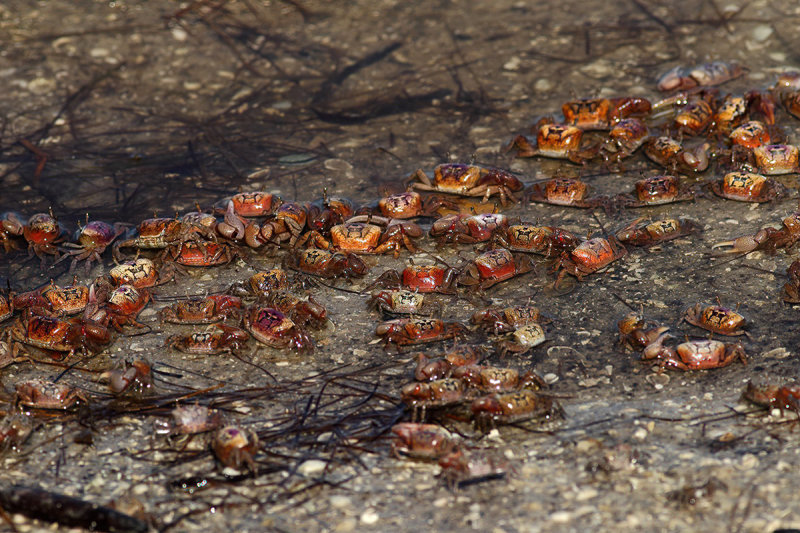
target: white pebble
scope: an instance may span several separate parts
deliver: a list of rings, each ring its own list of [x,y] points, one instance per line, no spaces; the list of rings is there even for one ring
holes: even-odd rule
[[[299,466],[297,472],[306,477],[310,477],[323,472],[328,464],[324,461],[318,460],[308,460],[303,463]]]
[[[519,57],[514,56],[507,61],[503,66],[503,70],[514,71],[519,70],[520,61]]]
[[[754,39],[758,42],[762,42],[768,39],[774,31],[772,27],[768,25],[760,25],[755,27],[752,31],[752,35]]]
[[[365,511],[360,517],[361,522],[366,525],[373,525],[377,523],[379,519],[379,515],[375,510],[370,508]]]

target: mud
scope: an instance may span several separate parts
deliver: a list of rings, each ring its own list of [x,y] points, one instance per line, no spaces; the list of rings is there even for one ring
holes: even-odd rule
[[[514,465],[504,480],[469,485],[453,493],[437,476],[439,466],[396,459],[390,453],[386,430],[407,415],[399,403],[399,387],[412,378],[409,355],[385,351],[372,332],[379,318],[359,292],[382,271],[406,265],[406,256],[367,258],[372,268],[364,281],[315,289],[336,327],[318,335],[318,350],[308,358],[263,348],[241,356],[187,357],[162,347],[166,336],[184,329],[160,324],[155,310],[179,297],[224,289],[256,270],[280,264],[280,257],[250,254],[228,267],[190,274],[156,290],[156,303],[141,318],[152,329],[117,339],[110,350],[66,373],[62,380],[85,389],[98,401],[71,414],[40,417],[23,448],[3,454],[3,482],[31,485],[135,513],[134,502],[155,528],[176,531],[418,530],[567,531],[595,530],[760,531],[800,527],[794,414],[766,413],[739,401],[745,383],[797,377],[797,309],[779,300],[791,254],[712,258],[710,245],[778,222],[797,207],[796,174],[779,179],[791,192],[779,201],[754,206],[707,196],[688,203],[630,211],[621,216],[542,205],[517,206],[508,213],[585,234],[617,229],[635,215],[688,217],[701,223],[702,233],[633,253],[561,296],[549,292],[546,268],[488,290],[485,300],[508,305],[534,302],[551,318],[547,343],[522,356],[492,356],[489,362],[553,374],[565,420],[503,428],[477,441]],[[403,189],[405,176],[445,161],[464,161],[513,169],[528,183],[559,173],[584,177],[601,194],[622,192],[655,166],[637,154],[622,175],[587,172],[567,162],[515,159],[501,148],[570,97],[644,96],[656,101],[655,79],[669,68],[719,59],[747,65],[748,75],[722,86],[722,93],[767,88],[779,72],[799,67],[797,27],[800,8],[777,2],[687,2],[677,13],[670,1],[625,3],[427,2],[173,2],[48,3],[7,2],[0,9],[0,187],[0,209],[30,214],[51,209],[72,228],[86,217],[134,223],[156,212],[166,216],[208,206],[239,190],[263,189],[300,202],[318,198],[324,190],[360,202]],[[711,371],[658,373],[615,345],[617,320],[633,309],[672,327],[676,336],[705,334],[679,320],[687,307],[718,299],[749,317],[748,363]],[[177,449],[155,433],[154,421],[163,420],[177,397],[199,391],[198,398],[221,407],[228,418],[259,430],[262,443],[257,476],[222,473],[201,437]],[[147,357],[157,370],[155,390],[145,403],[111,401],[98,373],[130,357]],[[21,291],[51,279],[67,282],[66,261],[49,270],[20,253],[0,258],[0,283]],[[15,381],[64,371],[49,365],[22,363],[1,371],[5,398],[10,403]],[[477,303],[444,298],[447,319],[466,321]],[[424,246],[451,264],[475,256],[471,247],[436,250],[429,240]],[[681,503],[682,488],[709,483],[718,488],[692,504]],[[42,531],[47,522],[12,514],[18,531]],[[789,142],[797,142],[796,120],[781,112]],[[47,156],[39,173],[35,155],[21,141],[30,141]],[[459,421],[445,420],[449,428],[469,436],[474,430]],[[471,340],[491,346],[477,333]]]

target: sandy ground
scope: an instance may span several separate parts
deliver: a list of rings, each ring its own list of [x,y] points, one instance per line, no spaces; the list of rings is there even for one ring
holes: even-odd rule
[[[642,216],[682,216],[697,220],[703,232],[646,250],[639,249],[561,297],[547,290],[546,268],[491,289],[483,302],[443,298],[445,319],[465,321],[482,304],[536,304],[551,318],[547,343],[524,355],[491,356],[490,363],[551,374],[565,419],[506,427],[482,437],[465,423],[445,418],[444,424],[508,464],[506,478],[449,490],[436,465],[396,459],[390,453],[386,429],[408,415],[399,404],[399,387],[411,379],[410,355],[385,352],[373,333],[380,316],[366,307],[366,296],[325,286],[313,290],[336,326],[318,335],[318,348],[311,357],[255,347],[242,356],[187,357],[163,347],[166,336],[185,329],[160,324],[156,310],[182,296],[220,290],[282,260],[280,255],[247,254],[227,267],[185,275],[155,291],[155,303],[142,315],[146,334],[118,337],[110,349],[62,378],[87,390],[92,403],[70,415],[36,414],[33,434],[22,447],[3,454],[2,484],[22,483],[135,512],[135,503],[155,529],[175,531],[403,531],[427,529],[513,531],[769,531],[800,526],[797,438],[794,416],[765,413],[739,401],[748,380],[780,382],[797,375],[796,309],[779,301],[791,255],[712,258],[711,244],[778,223],[796,207],[796,175],[779,178],[791,191],[780,201],[754,205],[708,198],[640,211]],[[677,13],[670,2],[589,3],[463,2],[156,2],[7,2],[0,7],[0,209],[30,214],[51,209],[73,229],[86,216],[133,224],[155,212],[167,216],[210,205],[240,190],[262,189],[302,202],[330,193],[362,202],[402,189],[405,176],[450,160],[512,168],[527,184],[554,174],[582,175],[601,194],[621,193],[657,168],[639,154],[620,175],[542,159],[515,159],[501,148],[544,115],[558,116],[562,102],[575,97],[641,96],[658,100],[655,79],[674,65],[692,65],[714,59],[740,62],[749,74],[722,87],[721,93],[766,89],[781,71],[799,67],[797,27],[800,8],[778,2],[689,2]],[[615,345],[617,320],[634,308],[682,335],[703,336],[700,330],[679,321],[686,307],[718,299],[750,318],[750,338],[743,340],[750,363],[711,371],[657,373]],[[178,397],[202,390],[197,399],[222,407],[227,418],[259,432],[258,475],[225,475],[200,437],[180,448],[154,432]],[[509,214],[586,234],[616,229],[640,213],[607,214],[544,205],[518,205]],[[142,400],[112,400],[98,373],[135,356],[149,358],[157,372],[156,389]],[[52,279],[67,283],[66,262],[44,271],[22,253],[0,259],[0,282],[20,291]],[[18,364],[1,371],[5,397],[11,402],[14,383],[34,376],[51,377],[63,370],[42,364]],[[367,258],[372,270],[363,281],[336,286],[358,293],[382,271],[408,264],[405,256]],[[437,250],[429,240],[424,246],[452,264],[475,256],[471,246]],[[42,531],[48,524],[12,514],[18,531]],[[796,120],[781,112],[779,119],[790,142],[797,142]],[[48,156],[41,173],[28,141]],[[469,340],[491,349],[491,343],[476,331]],[[703,487],[695,504],[687,487]],[[98,267],[80,278],[89,280],[103,272]],[[698,178],[715,178],[714,168]]]

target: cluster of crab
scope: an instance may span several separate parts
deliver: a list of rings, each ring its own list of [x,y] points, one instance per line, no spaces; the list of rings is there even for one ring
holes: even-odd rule
[[[774,116],[779,102],[791,115],[800,116],[800,74],[783,74],[769,91],[721,97],[712,87],[744,73],[737,65],[716,63],[692,69],[670,71],[660,83],[660,88],[680,92],[654,104],[636,97],[573,100],[562,105],[563,120],[543,119],[534,127],[535,139],[518,135],[508,147],[522,157],[560,158],[584,165],[596,163],[613,172],[640,149],[667,172],[637,180],[632,190],[611,196],[594,194],[582,179],[559,176],[527,186],[512,172],[473,164],[448,163],[435,166],[431,175],[419,169],[406,179],[406,190],[360,206],[343,197],[327,196],[308,202],[287,201],[267,191],[239,192],[209,207],[178,216],[145,219],[135,227],[87,220],[70,240],[53,213],[0,214],[0,240],[7,255],[27,247],[29,255],[59,263],[69,260],[71,273],[82,262],[87,270],[109,249],[117,265],[88,284],[60,287],[52,282],[35,290],[0,295],[0,323],[19,313],[0,336],[0,367],[26,359],[29,351],[43,351],[59,362],[76,353],[90,356],[110,345],[114,331],[144,327],[136,318],[151,300],[154,288],[191,269],[219,267],[239,258],[280,256],[279,264],[217,294],[184,299],[159,310],[160,321],[203,327],[168,337],[165,346],[194,355],[239,354],[252,337],[260,345],[306,353],[314,350],[313,332],[329,325],[327,310],[308,292],[309,278],[355,281],[369,273],[365,255],[426,252],[426,246],[471,247],[476,254],[458,265],[409,263],[402,271],[388,270],[369,283],[369,302],[384,318],[374,332],[396,348],[469,336],[468,325],[439,318],[447,308],[437,297],[472,296],[536,270],[537,255],[548,265],[557,289],[569,274],[581,280],[628,254],[627,246],[649,246],[697,232],[697,223],[680,217],[653,220],[637,217],[610,234],[589,238],[564,228],[536,224],[495,211],[516,203],[604,209],[609,213],[696,199],[706,189],[726,199],[765,203],[787,192],[771,176],[798,171],[798,148],[785,143]],[[553,414],[555,403],[512,370],[477,366],[477,360],[460,367],[447,362],[401,393],[411,411],[468,405],[478,427]],[[666,329],[631,315],[619,323],[621,341],[667,368],[712,369],[746,357],[742,346],[708,339],[676,344]],[[546,318],[532,305],[480,310],[472,316],[473,329],[484,329],[500,354],[525,352],[544,342]],[[770,227],[714,246],[738,253],[787,249],[800,240],[800,210],[784,219],[780,228]],[[235,425],[212,438],[223,465],[252,468],[257,436]],[[68,408],[87,399],[82,393],[46,381],[18,386],[18,403],[31,407]],[[719,306],[699,306],[687,314],[686,321],[722,335],[739,334],[736,312]],[[140,359],[110,370],[107,377],[113,394],[152,386],[150,364]],[[785,289],[786,302],[800,301],[800,267],[792,265]],[[726,173],[717,181],[687,184],[715,160]],[[492,212],[483,212],[490,199],[497,202]]]
[[[400,392],[401,399],[412,411],[412,421],[399,423],[392,427],[394,456],[427,461],[437,461],[442,470],[442,475],[451,487],[490,478],[502,477],[509,468],[508,461],[487,450],[471,445],[464,436],[460,436],[437,424],[425,422],[428,417],[447,413],[451,419],[471,420],[478,431],[483,434],[499,425],[520,423],[532,420],[544,421],[562,415],[561,409],[557,401],[541,390],[547,386],[543,379],[532,371],[521,372],[516,369],[490,366],[481,361],[481,352],[472,346],[458,345],[435,358],[421,352],[416,354],[415,381],[402,386]]]
[[[728,343],[708,338],[690,340],[687,335],[685,343],[676,343],[675,337],[668,332],[670,328],[666,326],[661,326],[643,318],[639,313],[631,312],[618,322],[619,342],[624,348],[641,352],[641,360],[646,361],[655,360],[661,368],[667,368],[685,370],[712,369],[726,366],[737,360],[747,364],[747,357],[743,346],[740,342]],[[711,333],[726,336],[737,336],[748,335],[746,330],[747,320],[737,311],[721,305],[711,305],[697,304],[686,310],[681,320]]]

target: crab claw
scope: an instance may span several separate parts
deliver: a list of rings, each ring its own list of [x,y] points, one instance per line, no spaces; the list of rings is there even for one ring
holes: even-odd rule
[[[664,352],[671,349],[664,346],[664,341],[669,338],[674,338],[671,334],[665,332],[658,336],[656,340],[643,349],[641,360],[645,360],[654,359],[663,357]]]

